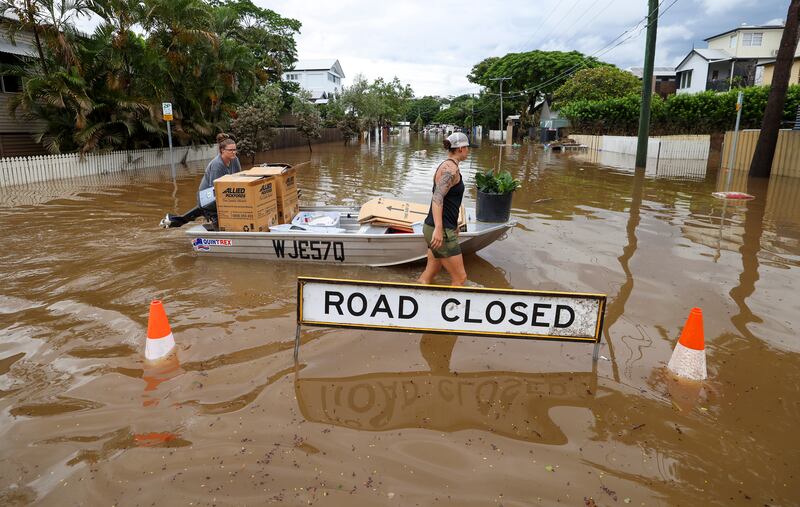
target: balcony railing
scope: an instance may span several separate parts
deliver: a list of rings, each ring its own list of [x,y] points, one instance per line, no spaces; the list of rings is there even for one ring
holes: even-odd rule
[[[729,91],[730,87],[730,82],[727,80],[719,80],[715,81],[708,81],[706,85],[706,90],[715,91],[720,92]]]

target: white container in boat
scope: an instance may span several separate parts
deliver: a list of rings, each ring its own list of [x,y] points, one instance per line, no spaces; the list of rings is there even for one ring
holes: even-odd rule
[[[340,213],[338,212],[312,211],[300,211],[292,220],[292,224],[297,225],[304,225],[319,228],[338,228],[340,223]]]

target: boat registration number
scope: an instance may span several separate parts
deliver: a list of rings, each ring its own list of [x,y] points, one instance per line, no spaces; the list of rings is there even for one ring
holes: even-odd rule
[[[340,262],[345,262],[345,254],[343,242],[339,241],[307,240],[272,240],[273,249],[277,258],[282,259],[286,258],[308,260],[320,260],[324,261],[329,259]]]

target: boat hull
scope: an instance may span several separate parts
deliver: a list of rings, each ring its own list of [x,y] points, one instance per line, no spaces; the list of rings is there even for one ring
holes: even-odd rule
[[[185,231],[195,252],[201,256],[216,256],[274,261],[370,266],[391,266],[417,261],[426,258],[427,248],[423,235],[418,233],[387,234],[355,232],[333,233],[289,232],[243,232],[209,231],[202,225],[195,225]],[[459,241],[463,253],[473,253],[496,241],[513,226],[514,222],[492,224],[467,221],[468,231],[459,233]],[[306,210],[342,211],[345,215],[352,212],[357,218],[358,209],[325,207],[321,208],[302,208]]]

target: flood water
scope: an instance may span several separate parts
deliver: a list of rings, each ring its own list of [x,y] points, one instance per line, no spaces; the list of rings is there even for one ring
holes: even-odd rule
[[[729,206],[711,196],[725,181],[714,164],[667,164],[644,175],[607,165],[592,154],[545,152],[540,148],[483,146],[462,164],[468,206],[474,203],[473,172],[500,165],[522,181],[511,212],[518,222],[506,239],[464,259],[470,281],[480,286],[608,294],[608,303],[599,361],[593,365],[591,344],[306,328],[297,366],[292,359],[296,312],[296,277],[303,276],[413,282],[425,266],[370,268],[198,258],[181,230],[156,228],[163,214],[191,208],[205,162],[179,169],[176,189],[166,168],[0,190],[3,247],[0,256],[0,503],[4,505],[385,505],[516,506],[539,505],[800,505],[800,302],[800,180],[752,181],[734,176],[734,188],[756,195],[756,200]],[[357,204],[376,195],[426,202],[430,197],[432,172],[445,153],[435,143],[414,139],[379,145],[315,145],[310,164],[298,174],[302,204]],[[695,305],[703,309],[709,380],[695,384],[676,381],[664,370],[688,314]],[[179,349],[171,361],[154,367],[142,361],[149,301],[163,299]],[[298,163],[309,159],[308,150],[300,148],[266,153],[264,161]]]

